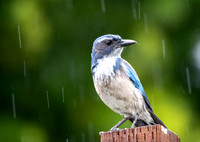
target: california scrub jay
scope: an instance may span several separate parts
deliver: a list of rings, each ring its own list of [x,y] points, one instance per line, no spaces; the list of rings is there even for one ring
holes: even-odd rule
[[[122,124],[129,119],[132,123],[131,129],[135,126],[137,127],[141,126],[148,125],[160,124],[166,127],[163,123],[154,113],[140,81],[135,71],[128,62],[121,58],[121,54],[125,46],[127,46],[137,43],[133,40],[124,40],[118,35],[107,34],[109,35],[104,35],[96,39],[93,44],[92,54],[91,69],[92,74],[95,88],[98,94],[104,103],[115,112],[125,117],[115,125],[115,126],[111,128],[111,132],[115,130]]]

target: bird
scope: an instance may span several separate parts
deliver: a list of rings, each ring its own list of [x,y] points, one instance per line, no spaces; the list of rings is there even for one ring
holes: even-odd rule
[[[91,58],[91,70],[94,86],[97,93],[103,102],[112,110],[121,115],[125,117],[110,129],[110,131],[114,131],[118,129],[122,124],[128,120],[132,122],[131,128],[149,125],[159,124],[167,128],[161,120],[157,117],[152,108],[143,87],[137,74],[132,66],[125,60],[121,56],[122,51],[126,47],[137,43],[136,41],[127,39],[123,39],[118,35],[111,34],[107,34],[97,38],[93,43]]]

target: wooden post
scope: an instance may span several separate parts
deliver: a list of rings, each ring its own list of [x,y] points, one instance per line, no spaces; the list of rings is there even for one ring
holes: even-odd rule
[[[111,132],[105,132],[101,134],[101,142],[180,142],[180,138],[174,133],[160,125],[153,125],[149,126],[145,126],[134,128],[125,129]]]

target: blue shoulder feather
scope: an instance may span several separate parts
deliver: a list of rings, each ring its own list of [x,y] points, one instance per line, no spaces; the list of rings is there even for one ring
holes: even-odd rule
[[[128,75],[131,81],[132,81],[136,88],[140,90],[140,92],[146,96],[145,92],[144,91],[143,87],[140,81],[138,76],[135,71],[135,70],[129,65],[130,64],[125,61],[123,61],[123,65],[124,64],[126,68],[126,72]]]
[[[146,94],[140,81],[138,76],[135,71],[131,66],[129,63],[124,60],[122,60],[122,61],[126,68],[126,73],[128,74],[129,78],[137,89],[139,89],[146,103],[146,104],[151,111],[153,111],[149,101]]]

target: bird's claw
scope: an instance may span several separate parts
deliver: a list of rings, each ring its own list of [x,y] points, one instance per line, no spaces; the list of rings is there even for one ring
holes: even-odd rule
[[[114,129],[117,131],[121,129],[119,128]]]
[[[108,132],[111,132],[121,130],[118,128],[111,128]],[[101,131],[100,130],[99,135],[102,135],[103,133],[107,133],[103,131]]]
[[[108,131],[111,132],[121,130],[118,128],[112,128]]]

